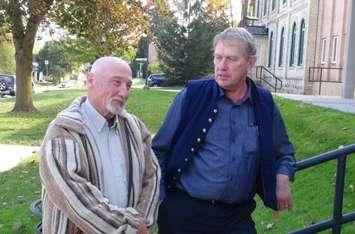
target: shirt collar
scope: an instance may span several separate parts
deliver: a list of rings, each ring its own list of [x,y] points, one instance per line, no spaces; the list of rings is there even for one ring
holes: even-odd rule
[[[82,106],[88,120],[94,127],[95,130],[97,130],[97,132],[101,132],[103,129],[103,128],[107,126],[108,128],[108,121],[93,107],[88,98],[85,101]],[[116,122],[113,126],[110,127],[115,127]]]
[[[249,101],[252,105],[253,103],[251,92],[251,81],[248,79],[246,80],[247,84],[247,92],[245,96],[239,101],[238,101],[234,104],[240,104],[246,101]],[[220,91],[219,98],[226,97],[224,91],[224,89],[220,87],[219,86]]]

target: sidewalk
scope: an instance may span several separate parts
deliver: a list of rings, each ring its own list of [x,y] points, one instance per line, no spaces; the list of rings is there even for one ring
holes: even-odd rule
[[[14,145],[8,145],[0,144],[0,172],[1,172],[12,169],[14,167],[20,162],[24,159],[30,156],[39,150],[39,146],[34,146]]]
[[[340,97],[330,96],[323,96],[301,95],[290,94],[280,93],[276,93],[275,95],[286,98],[299,101],[310,104],[318,106],[330,108],[345,112],[351,113],[355,113],[355,99],[345,99]]]

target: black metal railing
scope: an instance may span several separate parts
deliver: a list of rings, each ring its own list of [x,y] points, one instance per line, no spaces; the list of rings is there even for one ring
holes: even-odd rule
[[[283,85],[282,80],[264,66],[256,66],[256,80],[262,85],[266,84],[274,90],[274,92],[278,92],[277,91],[282,89]],[[269,80],[271,79],[272,81]]]
[[[321,94],[322,83],[342,83],[340,76],[335,76],[339,78],[337,80],[333,80],[329,79],[325,80],[323,79],[324,71],[325,70],[330,71],[335,70],[340,71],[344,68],[330,67],[309,67],[309,76],[308,81],[311,82],[319,82],[319,95],[321,95]],[[316,76],[315,77],[315,73],[316,72],[320,75]]]
[[[342,225],[350,222],[355,220],[355,212],[350,213],[343,215],[342,211],[343,207],[344,184],[346,164],[347,156],[355,152],[355,143],[344,147],[321,154],[317,156],[300,161],[295,164],[295,168],[296,172],[312,167],[331,160],[337,159],[337,167],[335,189],[333,208],[333,216],[331,219],[317,223],[302,229],[291,232],[291,234],[302,234],[315,233],[329,229],[332,229],[332,234],[340,234]]]

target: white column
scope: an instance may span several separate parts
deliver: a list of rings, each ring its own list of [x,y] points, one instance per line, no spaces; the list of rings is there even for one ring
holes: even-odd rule
[[[344,80],[342,90],[342,97],[350,99],[354,98],[355,80],[355,25],[355,0],[349,0],[348,22],[347,29],[347,38],[345,50],[346,58],[345,56],[344,76]]]

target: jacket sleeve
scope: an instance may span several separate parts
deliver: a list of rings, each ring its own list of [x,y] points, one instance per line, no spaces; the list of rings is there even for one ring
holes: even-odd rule
[[[143,214],[148,222],[148,227],[152,227],[156,221],[158,209],[159,201],[159,196],[161,172],[160,169],[159,164],[154,153],[151,148],[151,137],[149,132],[145,125],[140,121],[138,121],[140,129],[141,129],[144,155],[144,169],[142,185],[142,190],[140,194],[136,209],[142,214]]]
[[[55,137],[46,141],[42,146],[41,152],[40,171],[41,180],[49,200],[58,209],[76,225],[86,233],[108,233],[135,232],[139,225],[139,214],[134,208],[119,208],[109,204],[108,200],[104,197],[100,190],[87,179],[93,176],[89,174],[88,168],[94,165],[88,165],[83,148],[76,140],[69,137]]]
[[[184,104],[186,93],[186,89],[184,89],[179,93],[178,93],[173,102],[170,106],[163,123],[159,130],[153,139],[152,144],[152,148],[155,154],[158,159],[161,170],[162,175],[160,185],[160,201],[164,200],[166,196],[166,191],[165,182],[167,174],[166,169],[169,158],[169,153],[173,146],[173,139],[181,120],[182,108]]]
[[[287,133],[285,125],[278,107],[275,103],[273,114],[273,127],[274,125],[273,134],[274,142],[275,146],[277,163],[277,174],[283,174],[288,176],[291,181],[294,177],[294,170],[295,156],[294,158],[295,153],[294,146],[290,141]]]

